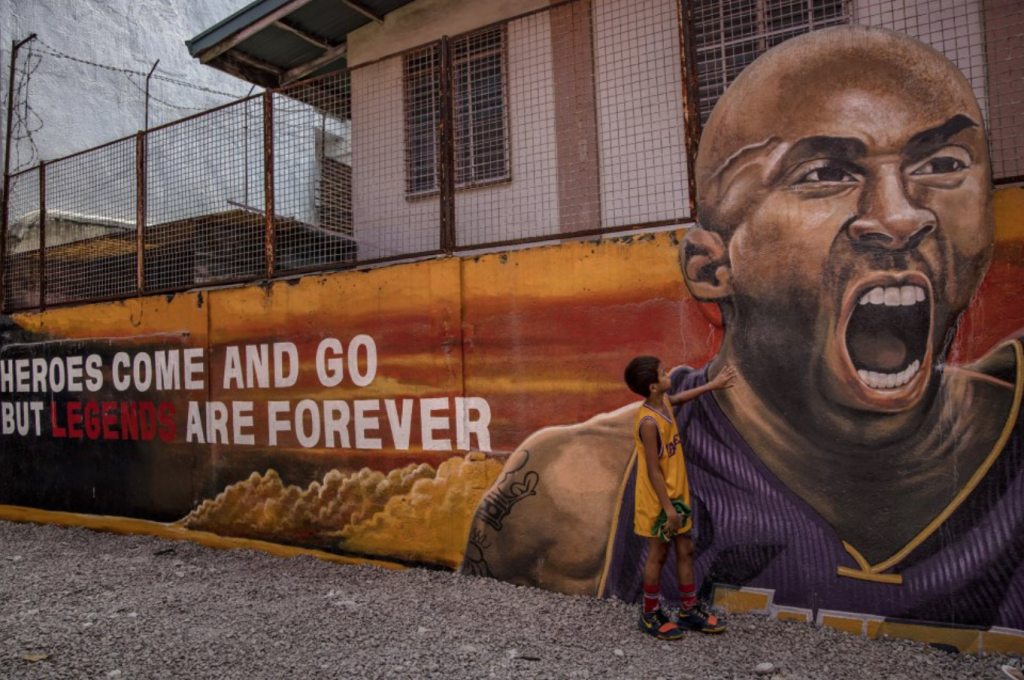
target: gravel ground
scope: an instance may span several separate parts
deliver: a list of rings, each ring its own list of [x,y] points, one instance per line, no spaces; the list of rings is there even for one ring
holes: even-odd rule
[[[732,616],[730,631],[721,636],[691,635],[678,643],[648,639],[635,629],[636,608],[620,602],[565,596],[479,578],[417,569],[394,572],[374,567],[341,566],[306,556],[286,559],[251,550],[216,551],[192,543],[0,521],[0,678],[431,678],[701,678],[868,679],[872,680],[1002,678],[1000,664],[1021,665],[1021,659],[950,654],[912,642],[893,640],[870,641],[808,624],[774,621],[755,616]],[[754,669],[763,663],[773,663],[774,670],[759,676]]]

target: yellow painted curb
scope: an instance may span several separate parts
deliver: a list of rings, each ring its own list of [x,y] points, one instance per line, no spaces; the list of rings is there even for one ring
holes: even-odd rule
[[[404,570],[405,566],[387,561],[342,556],[318,550],[302,548],[258,540],[220,536],[209,532],[189,530],[176,523],[170,524],[138,519],[43,510],[18,506],[0,505],[0,520],[84,528],[124,535],[144,535],[173,540],[189,541],[215,549],[246,549],[259,550],[280,557],[291,557],[305,555],[340,564],[353,565],[371,565],[393,570]]]

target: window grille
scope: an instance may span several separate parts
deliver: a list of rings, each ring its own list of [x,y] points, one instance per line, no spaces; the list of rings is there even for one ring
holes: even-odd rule
[[[849,23],[850,19],[844,0],[694,0],[692,32],[695,43],[698,71],[698,99],[702,124],[706,122],[715,105],[728,86],[742,70],[767,50],[793,37],[817,29]]]
[[[456,187],[464,187],[509,179],[505,83],[505,36],[504,25],[457,39],[453,44],[453,58],[455,109],[455,148]]]
[[[503,25],[463,36],[453,41],[454,120],[456,188],[466,188],[510,179],[505,61],[506,47],[505,29]],[[438,189],[437,129],[440,112],[440,54],[437,45],[404,56],[404,68],[407,186],[407,194],[411,196],[436,193]]]
[[[438,137],[437,130],[440,112],[440,55],[436,45],[405,56],[403,61],[406,144],[406,194],[416,195],[438,191]]]

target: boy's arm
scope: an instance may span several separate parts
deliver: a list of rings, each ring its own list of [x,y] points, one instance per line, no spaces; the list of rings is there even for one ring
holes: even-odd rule
[[[674,394],[667,395],[670,404],[674,406],[687,402],[713,390],[724,389],[731,387],[737,375],[736,367],[728,366],[721,371],[717,377],[704,385],[687,390]]]
[[[640,437],[643,445],[648,477],[663,509],[665,510],[668,521],[666,529],[670,535],[680,529],[682,525],[682,518],[676,511],[668,494],[667,486],[659,465],[657,447],[657,427],[651,420],[644,420],[640,426]]]

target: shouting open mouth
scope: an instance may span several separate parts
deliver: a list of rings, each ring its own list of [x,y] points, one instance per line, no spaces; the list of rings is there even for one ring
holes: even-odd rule
[[[839,332],[842,339],[845,380],[865,405],[885,411],[899,411],[915,403],[926,387],[932,359],[932,340],[933,294],[929,279],[916,271],[896,274],[876,274],[850,285],[843,300]]]

